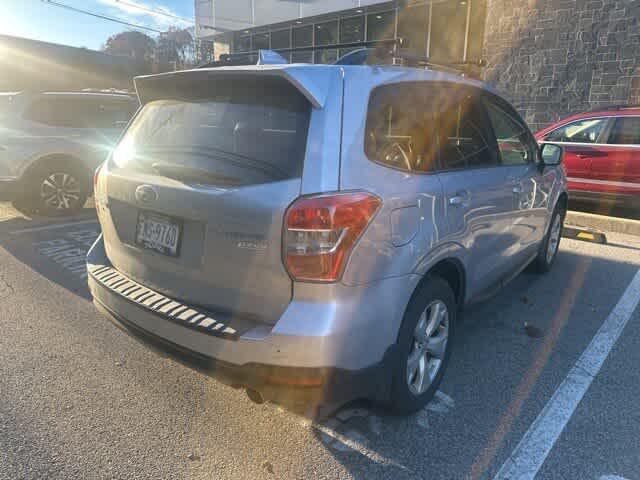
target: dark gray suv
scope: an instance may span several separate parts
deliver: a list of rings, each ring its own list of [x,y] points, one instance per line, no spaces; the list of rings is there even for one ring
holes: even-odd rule
[[[541,151],[530,131],[509,103],[484,84],[463,77],[422,68],[383,66],[260,65],[196,70],[139,78],[135,81],[142,107],[114,152],[96,176],[96,199],[102,234],[88,255],[89,283],[96,305],[126,329],[234,386],[246,388],[254,400],[266,399],[287,404],[296,399],[326,404],[365,396],[404,413],[419,409],[433,396],[445,372],[462,306],[495,291],[529,265],[540,272],[550,269],[556,255],[567,204],[566,182],[560,146],[546,145]]]

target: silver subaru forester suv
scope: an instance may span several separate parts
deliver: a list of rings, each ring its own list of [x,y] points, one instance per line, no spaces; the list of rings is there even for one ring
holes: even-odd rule
[[[561,148],[547,143],[541,150],[523,120],[507,102],[481,82],[435,70],[397,66],[261,65],[202,69],[136,78],[136,87],[142,106],[112,155],[95,176],[96,204],[103,233],[88,254],[89,283],[96,306],[130,333],[233,386],[245,388],[252,399],[291,404],[337,405],[356,398],[367,398],[404,414],[425,406],[439,386],[451,353],[460,311],[465,304],[491,294],[528,266],[539,271],[548,271],[555,259],[567,203]]]

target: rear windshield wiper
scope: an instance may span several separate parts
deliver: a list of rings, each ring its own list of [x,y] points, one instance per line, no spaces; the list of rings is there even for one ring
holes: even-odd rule
[[[161,175],[178,180],[186,182],[201,183],[230,186],[236,186],[242,183],[240,179],[219,174],[206,169],[175,164],[155,162],[151,165],[152,169]]]
[[[245,170],[249,169],[263,174],[273,179],[284,179],[288,178],[287,173],[278,167],[269,163],[258,160],[241,154],[235,153],[209,146],[205,147],[189,146],[191,147],[173,146],[167,146],[165,147],[154,147],[152,148],[146,147],[140,150],[140,152],[150,154],[159,153],[163,154],[172,153],[187,153],[212,159],[216,161],[234,165]],[[217,152],[214,155],[211,151]]]

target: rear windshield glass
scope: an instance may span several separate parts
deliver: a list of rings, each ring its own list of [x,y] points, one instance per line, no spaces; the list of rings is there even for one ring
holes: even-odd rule
[[[304,96],[286,81],[275,78],[228,78],[212,79],[192,85],[186,91],[167,93],[170,98],[153,100],[146,104],[129,128],[116,152],[128,152],[137,168],[187,180],[197,180],[201,183],[216,183],[216,179],[237,184],[261,183],[301,177],[311,106]],[[120,156],[116,153],[113,160],[119,165]]]

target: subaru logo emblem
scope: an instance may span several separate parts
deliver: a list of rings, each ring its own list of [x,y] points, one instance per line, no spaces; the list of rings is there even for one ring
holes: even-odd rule
[[[150,203],[156,201],[158,198],[158,194],[155,188],[149,185],[141,185],[136,188],[135,193],[135,197],[138,202],[143,203]]]

